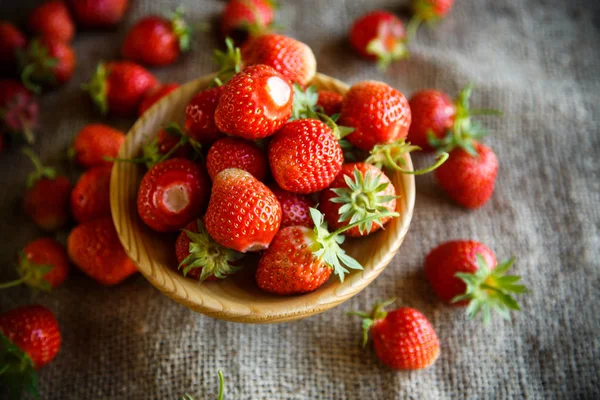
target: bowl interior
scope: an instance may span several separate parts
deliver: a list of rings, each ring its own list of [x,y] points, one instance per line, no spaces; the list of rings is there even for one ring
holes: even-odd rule
[[[347,239],[343,248],[363,265],[364,271],[354,271],[347,276],[343,283],[333,276],[328,282],[314,292],[296,296],[277,296],[262,292],[255,284],[254,273],[258,256],[249,257],[247,266],[233,276],[218,282],[206,282],[201,284],[185,277],[174,271],[177,265],[174,248],[176,234],[160,234],[146,227],[138,216],[136,207],[137,189],[145,171],[145,167],[129,163],[114,163],[111,181],[111,204],[114,222],[120,239],[127,253],[150,283],[172,299],[196,311],[217,318],[240,322],[265,323],[289,321],[322,312],[343,302],[359,292],[377,277],[393,258],[400,246],[408,229],[412,216],[415,197],[414,176],[394,172],[389,176],[398,194],[397,211],[402,215],[386,225],[386,229],[361,239]],[[214,76],[207,76],[185,84],[155,105],[138,120],[128,134],[119,154],[122,159],[139,156],[142,146],[152,140],[160,129],[170,122],[182,122],[186,105],[195,94],[209,85]],[[335,91],[344,94],[349,88],[344,83],[319,73],[313,82],[319,89]],[[407,167],[412,169],[411,159],[407,153],[406,160]]]

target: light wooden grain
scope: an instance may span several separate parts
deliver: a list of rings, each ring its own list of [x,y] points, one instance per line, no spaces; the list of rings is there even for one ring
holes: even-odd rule
[[[245,268],[234,276],[218,282],[199,283],[183,276],[173,270],[177,264],[174,253],[175,234],[158,234],[147,228],[137,215],[136,201],[137,189],[145,170],[143,166],[126,163],[114,163],[111,181],[111,208],[117,232],[125,250],[151,284],[169,297],[191,309],[216,318],[239,322],[254,323],[268,323],[283,322],[303,318],[325,311],[342,303],[362,290],[379,275],[392,259],[400,247],[407,232],[412,216],[415,198],[414,176],[397,173],[389,174],[398,194],[397,211],[402,215],[386,225],[386,229],[362,239],[347,240],[343,248],[363,265],[364,271],[353,271],[342,284],[335,276],[316,291],[305,295],[281,297],[264,293],[257,288],[254,278],[254,267]],[[185,84],[155,105],[138,120],[128,134],[126,141],[120,151],[119,158],[130,158],[140,155],[141,146],[154,138],[161,127],[173,121],[181,122],[186,104],[195,94],[209,85],[213,76],[207,76]],[[326,89],[344,94],[348,89],[347,84],[318,73],[313,83],[320,89]],[[411,159],[407,153],[406,160],[407,167],[412,169]]]

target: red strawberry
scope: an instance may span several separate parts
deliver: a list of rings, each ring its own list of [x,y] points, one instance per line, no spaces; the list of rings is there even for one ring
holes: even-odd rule
[[[377,60],[380,68],[384,70],[388,67],[391,62],[402,59],[407,58],[409,54],[406,44],[406,32],[401,20],[394,15],[386,11],[376,10],[368,13],[357,19],[353,24],[350,31],[350,41],[355,50],[363,57],[370,60]]]
[[[210,147],[206,160],[206,164],[210,177],[214,180],[215,176],[224,169],[233,168],[238,168],[247,171],[260,181],[264,181],[267,173],[267,163],[266,158],[261,149],[255,143],[247,141],[243,139],[227,137],[219,140]]]
[[[275,34],[266,34],[249,40],[242,48],[242,57],[243,61],[246,66],[262,64],[271,66],[272,67],[292,82],[296,82],[302,86],[306,86],[314,77],[316,73],[316,59],[311,49],[305,44],[287,36]]]
[[[210,182],[204,168],[190,160],[175,158],[156,164],[144,175],[138,191],[137,203],[138,213],[142,220],[151,228],[160,232],[176,231],[183,228],[191,220],[201,215],[206,206],[210,190]]]
[[[70,233],[67,240],[67,248],[70,259],[79,269],[102,285],[113,285],[118,284],[137,271],[135,264],[128,258],[120,242],[111,217],[103,217],[77,226]]]
[[[66,43],[53,39],[43,37],[41,38],[32,40],[25,51],[19,53],[19,59],[22,71],[21,76],[24,84],[31,90],[35,92],[40,92],[42,87],[51,87],[65,84],[72,77],[76,63],[74,49]]]
[[[0,72],[11,73],[15,73],[17,70],[17,55],[16,57],[17,50],[24,48],[27,44],[27,40],[24,34],[16,27],[11,23],[7,21],[0,21]]]
[[[81,175],[71,194],[71,211],[73,216],[78,223],[83,223],[107,216],[111,216],[110,199],[110,182],[112,166],[98,166],[90,169]]]
[[[169,94],[180,86],[178,83],[169,83],[167,84],[158,85],[152,89],[148,90],[143,97],[138,110],[138,117],[145,113],[144,112],[161,99]]]
[[[382,82],[372,81],[367,81],[354,84],[344,97],[339,124],[355,128],[355,130],[345,138],[351,143],[362,150],[369,151],[377,144],[389,143],[406,137],[411,123],[411,112],[408,102],[402,93]]]
[[[331,130],[325,123],[314,119],[302,119],[289,122],[283,126],[272,139],[269,145],[268,157],[273,176],[280,187],[290,192],[307,194],[319,191],[329,186],[341,169],[343,158],[342,150]]]
[[[207,144],[225,136],[217,127],[215,123],[215,112],[223,91],[223,87],[216,87],[201,91],[192,98],[186,107],[185,114],[185,130],[187,134],[198,142]]]
[[[143,98],[147,91],[155,87],[158,83],[157,79],[149,72],[144,68],[134,63],[126,61],[115,61],[117,62],[102,63],[98,65],[95,75],[89,83],[84,85],[84,89],[89,92],[90,96],[102,114],[106,114],[109,112],[116,115],[129,116],[135,115]]]
[[[49,231],[55,231],[66,225],[69,219],[69,199],[71,191],[71,185],[66,177],[58,175],[56,170],[42,165],[38,157],[29,149],[24,149],[23,152],[31,158],[36,170],[29,175],[27,179],[27,188],[25,192],[23,201],[25,211],[40,228]]]
[[[216,125],[222,132],[252,140],[263,138],[273,134],[290,118],[292,112],[293,98],[293,88],[286,78],[271,67],[264,65],[249,66],[231,79],[223,88],[223,92],[218,104],[214,117]]]
[[[119,23],[123,17],[128,5],[128,0],[68,0],[71,10],[76,21],[80,25],[89,28],[104,28],[113,26]]]
[[[75,139],[72,147],[69,151],[69,155],[80,165],[86,168],[90,168],[95,166],[112,165],[111,161],[106,160],[106,157],[112,158],[116,157],[122,144],[125,140],[125,136],[122,132],[104,124],[89,124],[80,130]]]
[[[275,185],[269,187],[279,202],[282,210],[281,228],[289,226],[305,226],[311,228],[315,225],[314,224],[311,218],[309,209],[315,206],[315,202],[310,197],[303,195],[286,191]]]
[[[378,168],[372,165],[359,162],[359,163],[344,164],[340,172],[328,188],[321,193],[319,209],[323,213],[328,224],[333,229],[338,229],[360,219],[386,211],[396,211],[396,191],[388,177]],[[380,218],[377,222],[369,221],[346,231],[345,235],[353,237],[366,236],[378,230],[389,221],[392,217]]]
[[[343,96],[336,92],[322,90],[318,92],[318,98],[317,105],[322,107],[324,113],[330,116],[336,114],[340,114],[343,100]]]
[[[175,62],[182,52],[187,52],[190,48],[190,40],[191,30],[183,18],[183,11],[177,10],[169,19],[159,16],[153,15],[145,17],[138,21],[129,31],[122,46],[121,51],[124,58],[146,65],[153,66],[167,65]]]
[[[521,277],[505,275],[514,262],[514,258],[497,264],[495,255],[488,247],[476,241],[468,240],[457,240],[444,243],[433,249],[428,255],[425,261],[425,273],[436,294],[446,303],[458,306],[470,305],[467,309],[468,316],[472,319],[476,316],[478,312],[482,312],[484,323],[489,321],[492,310],[497,312],[506,319],[510,319],[509,310],[521,310],[511,294],[527,293],[526,287],[517,283]]]
[[[273,21],[275,4],[272,0],[229,0],[221,17],[220,26],[223,37],[231,37],[237,42],[242,42],[246,40],[249,35],[259,35],[266,32],[269,28]]]
[[[33,9],[28,18],[28,24],[30,31],[34,34],[50,39],[65,42],[69,42],[73,39],[75,32],[75,26],[67,6],[63,0],[52,0],[45,2]]]
[[[413,94],[409,102],[412,115],[412,123],[409,130],[408,139],[413,144],[424,150],[433,150],[429,142],[428,136],[431,132],[436,138],[442,139],[450,129],[453,127],[457,110],[451,99],[445,93],[435,90],[423,90]]]
[[[203,280],[214,281],[219,279],[223,279],[237,271],[239,267],[235,265],[235,262],[240,259],[242,255],[215,242],[208,234],[201,220],[199,219],[190,222],[179,235],[176,242],[176,254],[179,265],[179,269],[183,275],[202,282]]]
[[[22,135],[25,140],[29,143],[33,143],[35,139],[34,131],[38,126],[39,105],[32,93],[19,82],[14,80],[0,80],[0,129],[5,133],[16,135]]]
[[[281,208],[274,194],[262,183],[246,171],[231,168],[222,171],[214,178],[212,192],[208,208],[205,217],[206,228],[211,237],[218,243],[224,246],[240,252],[257,251],[266,249],[280,227],[281,217]]]
[[[412,0],[412,8],[416,18],[425,22],[435,22],[440,19],[444,18],[453,6],[454,0]]]
[[[393,369],[408,370],[417,370],[426,368],[433,364],[440,354],[440,347],[437,335],[432,325],[423,314],[413,308],[403,307],[387,312],[383,308],[396,300],[392,299],[384,302],[376,303],[371,314],[363,312],[356,312],[350,313],[363,318],[363,347],[367,344],[369,332],[370,333],[377,356],[383,364]]]

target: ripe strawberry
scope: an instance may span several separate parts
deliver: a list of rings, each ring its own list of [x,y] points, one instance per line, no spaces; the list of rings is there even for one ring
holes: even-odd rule
[[[107,216],[111,216],[110,199],[110,181],[112,168],[109,166],[98,166],[90,169],[81,175],[71,194],[71,211],[73,216],[78,223],[83,223]]]
[[[65,42],[71,42],[75,33],[75,25],[67,6],[63,0],[52,0],[45,2],[33,9],[28,18],[28,25],[30,30],[34,35],[38,35],[50,39]]]
[[[411,112],[408,102],[402,93],[382,82],[372,81],[367,81],[354,84],[344,97],[339,123],[356,129],[345,138],[352,144],[362,150],[369,151],[377,144],[389,143],[406,137],[411,123]]]
[[[24,51],[19,52],[19,60],[21,68],[21,77],[24,84],[31,90],[37,93],[41,91],[42,87],[55,87],[64,84],[72,78],[76,63],[74,50],[69,44],[53,39],[43,37],[41,38],[32,40]]]
[[[157,79],[149,72],[144,68],[134,63],[126,61],[114,61],[116,62],[103,63],[99,64],[95,74],[91,81],[84,86],[84,90],[88,91],[91,98],[99,110],[104,115],[108,113],[123,116],[134,116],[143,98],[147,91],[155,87],[158,83]]]
[[[181,53],[189,51],[190,47],[191,34],[191,30],[183,18],[183,10],[177,10],[169,18],[153,15],[145,17],[140,20],[134,25],[130,29],[121,48],[121,52],[124,58],[149,66],[156,66],[167,65],[175,62]]]
[[[409,54],[406,43],[407,39],[405,30],[401,20],[394,15],[386,11],[376,10],[368,13],[357,19],[353,24],[350,31],[350,41],[355,50],[363,57],[369,60],[377,60],[380,69],[385,70],[394,61],[407,58]]]
[[[457,240],[444,243],[430,251],[425,261],[425,273],[436,294],[445,302],[457,306],[468,306],[467,311],[469,318],[473,318],[482,311],[484,323],[488,323],[492,311],[496,311],[503,317],[510,320],[510,310],[520,310],[519,306],[511,294],[527,293],[526,287],[517,283],[521,277],[504,275],[513,264],[515,257],[497,264],[495,255],[488,247],[476,241],[468,240]]]
[[[120,242],[111,217],[103,217],[77,226],[70,233],[67,240],[67,251],[72,262],[83,272],[102,285],[113,285],[118,284],[137,271],[135,264],[128,258]]]
[[[210,147],[206,160],[206,164],[210,177],[214,180],[215,176],[224,169],[233,168],[238,168],[248,172],[260,181],[264,181],[267,173],[267,163],[266,158],[261,149],[255,143],[237,138],[228,137],[219,140]]]
[[[281,208],[276,198],[269,188],[247,172],[239,169],[232,168],[221,171],[214,179],[211,197],[205,217],[206,228],[211,237],[218,243],[224,246],[243,253],[262,250],[268,247],[280,226],[281,218]]]
[[[363,348],[367,344],[369,332],[374,344],[376,354],[382,363],[391,368],[403,370],[417,370],[426,368],[433,364],[440,354],[440,347],[437,335],[432,325],[423,314],[413,308],[403,307],[387,312],[383,308],[393,303],[395,299],[376,303],[371,314],[364,312],[355,312],[349,313],[363,318]]]
[[[119,23],[123,17],[128,5],[128,0],[68,0],[69,5],[77,24],[89,28],[104,28],[113,26]]]
[[[216,125],[222,132],[252,140],[263,138],[273,134],[290,118],[292,112],[293,98],[293,88],[286,78],[271,67],[264,65],[257,65],[248,67],[234,77],[225,85],[214,116]]]
[[[69,156],[74,159],[77,163],[85,168],[89,168],[97,166],[101,166],[112,165],[111,161],[106,160],[107,157],[112,158],[116,157],[122,144],[125,140],[125,136],[122,132],[104,124],[89,124],[80,130],[73,143],[73,147],[69,151]]]
[[[343,96],[336,92],[322,90],[318,92],[318,98],[317,105],[322,107],[324,113],[330,116],[341,113],[342,104],[343,100]]]
[[[275,4],[273,0],[229,0],[221,17],[220,26],[223,37],[232,37],[236,42],[240,43],[246,40],[250,36],[257,36],[268,31],[274,19],[274,14]]]
[[[314,119],[302,119],[289,122],[282,127],[272,139],[269,145],[268,156],[273,176],[280,187],[290,192],[307,194],[319,191],[329,186],[341,169],[343,158],[342,150],[331,130],[325,123]]]
[[[201,282],[205,280],[212,281],[223,279],[237,271],[239,267],[235,265],[236,261],[240,259],[242,255],[215,242],[208,234],[204,225],[200,219],[190,221],[179,235],[176,242],[176,256],[179,263],[178,269],[185,276]]]
[[[43,166],[37,156],[29,149],[22,150],[32,161],[35,167],[35,171],[30,174],[27,179],[27,188],[25,192],[23,201],[25,211],[39,227],[47,231],[55,231],[66,225],[69,219],[69,198],[71,191],[71,185],[66,177],[58,175],[55,169]]]
[[[262,64],[271,66],[272,67],[292,82],[296,82],[302,86],[306,86],[314,77],[316,73],[316,60],[314,54],[310,48],[305,44],[292,38],[283,35],[273,34],[266,34],[249,40],[241,49],[243,62],[246,66]]]
[[[422,90],[414,94],[409,101],[412,117],[412,123],[409,130],[408,139],[413,144],[427,151],[433,150],[430,144],[428,135],[430,134],[439,139],[445,137],[447,132],[453,127],[457,110],[453,102],[445,93],[435,90]]]
[[[313,228],[314,224],[311,218],[309,209],[315,206],[315,202],[310,197],[303,195],[286,191],[275,185],[269,187],[279,202],[282,210],[281,228],[289,226],[305,226],[309,228]]]
[[[185,119],[184,128],[188,135],[200,143],[209,144],[225,136],[217,127],[215,123],[215,113],[223,92],[223,87],[216,87],[201,91],[192,98],[186,107],[185,112]]]
[[[455,0],[412,0],[412,8],[416,18],[425,22],[435,22],[445,17],[452,7]]]
[[[35,138],[35,131],[38,126],[39,105],[32,93],[19,82],[14,80],[0,80],[0,130],[8,134],[21,136],[30,144],[34,142]]]
[[[17,58],[16,54],[18,50],[23,48],[27,45],[27,40],[25,36],[18,28],[8,21],[0,21],[0,72],[7,73],[15,73],[17,70]]]
[[[161,99],[169,94],[180,86],[178,83],[168,83],[166,84],[158,85],[151,89],[146,92],[143,97],[138,110],[138,117],[145,113],[144,112]]]
[[[156,164],[144,175],[138,191],[137,203],[138,213],[142,220],[151,228],[160,232],[168,232],[180,230],[191,220],[201,215],[206,206],[210,190],[210,182],[204,168],[190,160],[175,158]]]
[[[344,164],[340,172],[328,188],[321,193],[319,209],[323,213],[328,224],[333,229],[338,229],[356,221],[386,211],[396,211],[396,191],[388,177],[378,168],[369,164],[360,162],[356,163]],[[374,221],[368,221],[344,232],[345,235],[352,237],[366,236],[378,230],[392,218],[387,217]]]

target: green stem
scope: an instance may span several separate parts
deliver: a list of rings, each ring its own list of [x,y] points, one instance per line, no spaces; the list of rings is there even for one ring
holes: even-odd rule
[[[24,276],[19,279],[13,281],[2,283],[0,283],[0,289],[4,289],[17,286],[23,284],[28,278],[28,276]]]
[[[436,156],[436,163],[429,167],[423,169],[417,170],[412,171],[404,169],[398,165],[391,155],[389,150],[385,152],[386,158],[392,168],[397,171],[407,174],[416,175],[420,175],[428,173],[436,169],[444,163],[448,159],[449,155],[448,153],[444,152]]]
[[[486,283],[482,283],[484,284],[481,284],[481,288],[484,289],[491,290],[499,293],[503,292],[501,290],[494,286],[492,286]]]
[[[223,400],[224,396],[224,378],[223,374],[221,370],[218,370],[219,384],[219,391],[218,400]]]
[[[341,228],[328,235],[325,239],[326,241],[332,239],[338,235],[361,224],[365,222],[371,221],[387,217],[398,217],[400,214],[396,212],[392,212],[388,211],[389,212],[383,212],[379,214],[366,217],[360,220],[348,225]]]
[[[486,115],[499,116],[503,116],[504,114],[502,111],[494,109],[489,109],[481,108],[483,109],[478,109],[470,110],[469,114],[472,115]]]
[[[40,175],[43,174],[44,167],[39,158],[33,151],[33,150],[27,147],[26,147],[22,149],[22,153],[29,157],[32,162],[34,165],[36,170]]]
[[[413,16],[411,20],[409,22],[406,29],[407,33],[407,38],[406,42],[408,43],[412,42],[416,35],[418,28],[422,22],[421,18],[417,16]]]

